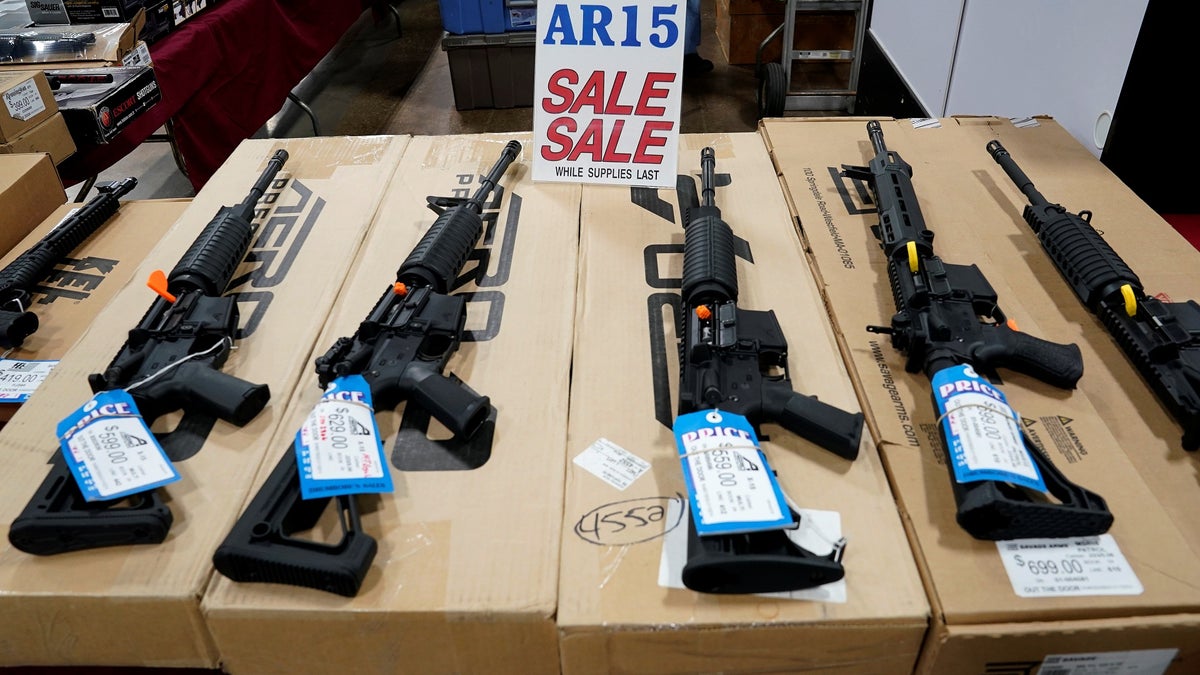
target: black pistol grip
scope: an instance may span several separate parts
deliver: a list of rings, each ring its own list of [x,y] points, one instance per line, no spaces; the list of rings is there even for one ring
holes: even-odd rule
[[[173,409],[195,410],[209,414],[237,426],[244,426],[262,411],[270,399],[269,385],[250,383],[214,368],[201,361],[190,361],[181,364],[171,371],[132,390],[139,403],[139,410],[144,399],[149,410],[154,408],[153,401],[175,402]]]
[[[768,417],[789,431],[845,459],[854,460],[859,453],[865,416],[861,412],[851,413],[819,400],[814,396],[803,395],[784,388],[767,390],[764,402],[764,411]]]
[[[363,531],[354,496],[336,498],[343,527],[343,539],[333,544],[295,538],[290,535],[313,528],[330,502],[331,498],[302,499],[294,447],[287,451],[213,555],[213,564],[219,572],[233,581],[275,583],[311,588],[349,597],[356,596],[377,552],[377,542]]]
[[[741,594],[782,592],[812,588],[842,579],[845,574],[843,566],[832,556],[819,556],[798,546],[781,530],[729,535],[699,536],[695,527],[694,516],[689,516],[688,559],[683,568],[682,580],[686,588],[699,592],[722,594]]]
[[[410,398],[433,416],[457,437],[466,438],[473,436],[487,418],[490,411],[490,398],[475,393],[459,381],[451,379],[431,369],[409,368],[405,376],[407,389],[410,393]]]
[[[483,232],[483,225],[480,215],[466,208],[452,208],[438,217],[402,264],[397,273],[398,280],[411,285],[432,287],[438,293],[447,294]]]
[[[28,336],[35,332],[39,326],[39,321],[36,314],[27,311],[21,312],[4,310],[0,310],[0,347],[7,349],[20,347]]]
[[[55,456],[47,476],[19,516],[11,524],[8,537],[14,548],[36,555],[47,555],[105,547],[141,544],[156,544],[165,540],[173,520],[172,512],[159,498],[155,490],[134,494],[122,500],[89,502],[85,500],[64,460]]]
[[[1084,367],[1079,347],[1073,343],[1063,344],[1047,341],[1012,329],[1006,326],[995,326],[994,340],[976,349],[973,356],[989,368],[1004,367],[1034,377],[1050,385],[1065,389],[1073,389],[1082,376]]]

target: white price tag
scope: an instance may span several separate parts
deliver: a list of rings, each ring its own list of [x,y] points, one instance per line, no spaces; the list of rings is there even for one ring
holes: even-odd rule
[[[668,504],[665,522],[682,524],[669,530],[665,536],[660,562],[658,581],[659,587],[685,589],[682,577],[683,568],[687,561],[688,531],[686,524],[688,504],[686,500],[671,499]],[[826,555],[832,552],[837,541],[842,538],[840,516],[839,512],[802,509],[795,509],[800,517],[800,526],[792,530],[785,530],[786,536],[799,546],[818,555]],[[839,603],[847,603],[847,586],[844,578],[835,582],[809,589],[786,592],[754,594],[761,597]]]
[[[1036,481],[1039,475],[1024,445],[1011,408],[1004,404],[983,394],[973,393],[964,393],[953,397],[946,404],[946,416],[953,434],[961,441],[962,460],[970,471],[996,471],[1010,473]]]
[[[294,448],[300,473],[301,492],[304,499],[352,494],[393,492],[393,483],[386,466],[379,432],[375,422],[370,387],[360,374],[337,378],[329,383],[324,394],[295,436]]]
[[[140,417],[107,418],[103,424],[91,424],[73,435],[66,443],[74,459],[85,468],[89,482],[88,486],[103,500],[122,494],[140,491],[149,486],[179,478],[174,468],[160,451],[156,451]]]
[[[326,399],[317,403],[301,430],[301,441],[310,451],[310,465],[312,477],[317,480],[337,480],[353,478],[380,478],[385,474],[378,451],[379,442],[374,430],[373,411],[367,406],[347,401]]]
[[[1178,649],[1151,649],[1143,650],[1049,655],[1044,660],[1036,675],[1163,675],[1178,653]]]
[[[9,115],[17,120],[26,121],[47,109],[34,79],[29,79],[14,87],[3,94],[3,99]]]
[[[1057,539],[1028,539],[1001,541],[996,542],[1003,563],[1014,591],[1020,597],[1039,597],[1141,595],[1143,586],[1119,548],[1112,535],[1106,534],[1095,537],[1081,537]]]
[[[988,480],[1007,482],[1045,492],[1045,484],[1025,445],[1015,414],[1001,391],[982,378],[967,364],[939,370],[932,378],[935,402],[941,415],[941,423],[955,480],[960,483]]]
[[[616,444],[604,438],[600,438],[573,459],[574,463],[616,488],[623,491],[650,468],[650,464]]]
[[[678,416],[674,424],[676,440],[690,500],[696,515],[695,526],[700,536],[790,528],[794,522],[774,473],[760,449],[753,427],[744,416],[720,410],[708,410]]]
[[[22,403],[26,401],[45,379],[54,367],[58,364],[58,360],[28,360],[0,359],[0,403]]]
[[[117,389],[98,393],[84,405],[59,423],[56,428],[61,449],[80,490],[87,501],[109,500],[144,491],[179,480],[179,475],[140,415],[132,398],[125,390]]]

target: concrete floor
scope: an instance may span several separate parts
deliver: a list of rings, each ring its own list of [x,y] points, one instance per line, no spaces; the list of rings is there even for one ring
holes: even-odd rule
[[[456,110],[447,53],[441,49],[442,29],[437,0],[398,0],[401,36],[391,15],[366,12],[293,92],[314,111],[320,136],[392,134],[435,135],[466,133],[529,131],[532,127],[533,108]],[[700,54],[714,62],[713,72],[684,80],[681,114],[682,133],[754,131],[757,125],[756,80],[753,66],[728,64],[715,33],[715,0],[704,0],[702,7],[702,39]],[[146,143],[98,177],[100,181],[135,175],[140,181],[130,199],[194,197],[191,185],[178,170],[166,143]],[[289,102],[254,137],[295,137],[316,135],[311,120],[300,108]],[[797,115],[841,114],[815,111],[791,113]]]

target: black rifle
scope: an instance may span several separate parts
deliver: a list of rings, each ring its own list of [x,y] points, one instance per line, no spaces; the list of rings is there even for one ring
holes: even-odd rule
[[[31,56],[52,53],[66,53],[83,54],[87,47],[96,41],[95,34],[91,32],[46,33],[35,31],[25,31],[17,33],[0,33],[0,62],[13,61]]]
[[[80,245],[116,213],[119,207],[119,199],[136,187],[137,179],[130,177],[99,186],[99,193],[77,212],[66,219],[33,246],[0,271],[0,348],[19,348],[26,338],[39,328],[38,316],[30,311],[33,292],[37,285],[54,267],[58,261]]]
[[[897,312],[888,327],[867,326],[869,332],[891,335],[892,346],[906,353],[906,371],[923,371],[930,378],[943,369],[969,363],[978,373],[994,375],[999,367],[1009,368],[1061,388],[1073,388],[1082,375],[1083,365],[1078,347],[1049,342],[1014,330],[998,305],[998,296],[978,267],[945,263],[933,253],[934,233],[927,228],[911,182],[912,168],[896,153],[886,149],[880,124],[874,120],[866,125],[875,154],[868,167],[843,165],[842,175],[867,182],[879,212],[880,223],[872,228],[885,253]],[[989,540],[1096,535],[1107,531],[1113,520],[1103,498],[1070,482],[1054,465],[1046,454],[1022,429],[1021,436],[1048,489],[1061,503],[1049,502],[1041,492],[995,480],[958,483],[949,459],[947,463],[957,506],[957,521],[974,538]]]
[[[77,85],[110,84],[114,82],[114,77],[112,73],[73,73],[66,71],[54,71],[53,75],[47,71],[46,76],[51,90],[58,91],[63,85]]]
[[[1200,448],[1200,307],[1194,299],[1183,302],[1163,302],[1146,294],[1138,277],[1091,225],[1092,212],[1069,213],[1062,205],[1051,203],[1041,194],[998,141],[990,141],[985,148],[1031,203],[1024,207],[1023,216],[1058,269],[1088,309],[1097,316],[1139,371],[1163,404],[1183,428],[1182,446],[1191,452]]]
[[[773,311],[753,311],[737,307],[738,285],[733,232],[714,203],[715,154],[711,147],[701,151],[701,204],[688,207],[685,224],[680,357],[679,415],[713,408],[744,416],[758,430],[761,423],[772,422],[847,460],[855,459],[859,451],[863,422],[862,412],[853,414],[793,391],[787,368],[787,343]],[[699,536],[695,524],[696,514],[690,514],[688,560],[683,570],[683,584],[694,591],[714,593],[760,593],[810,588],[843,578],[842,547],[823,557],[796,545],[783,530]]]
[[[105,371],[88,377],[93,392],[123,389],[129,393],[148,427],[157,418],[177,410],[201,412],[243,427],[261,411],[270,399],[269,386],[250,383],[219,371],[229,356],[239,323],[236,297],[222,295],[251,245],[257,226],[252,223],[255,207],[289,156],[286,151],[278,150],[241,205],[221,208],[166,278],[166,289],[155,289],[160,293]],[[55,454],[49,474],[9,531],[10,542],[21,551],[42,555],[109,546],[163,542],[174,518],[155,490],[144,491],[122,499],[86,502],[60,452]]]
[[[427,410],[458,438],[469,438],[480,428],[493,410],[488,397],[477,394],[455,377],[441,374],[460,343],[466,318],[465,299],[449,292],[483,232],[482,205],[521,150],[519,142],[510,141],[471,199],[428,197],[428,204],[438,217],[398,270],[395,278],[353,336],[340,338],[315,364],[321,389],[337,378],[360,373],[369,385],[375,410],[391,409],[406,401]],[[356,596],[376,554],[377,542],[363,530],[355,495],[336,496],[343,538],[333,545],[291,536],[314,527],[333,497],[303,499],[294,441],[214,554],[215,569],[234,581],[279,583],[312,588],[350,597]]]

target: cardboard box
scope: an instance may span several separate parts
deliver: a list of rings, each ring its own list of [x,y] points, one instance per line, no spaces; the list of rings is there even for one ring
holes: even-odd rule
[[[1116,519],[1110,533],[1143,589],[1140,594],[1057,597],[1020,597],[1003,564],[996,543],[972,539],[955,523],[955,507],[926,376],[904,372],[904,357],[882,337],[867,333],[862,326],[887,324],[895,311],[882,251],[868,228],[879,221],[864,186],[837,176],[841,164],[865,164],[873,154],[862,118],[766,121],[762,128],[804,235],[849,364],[921,566],[935,619],[917,671],[921,673],[991,673],[1006,668],[1051,669],[1052,656],[1119,651],[1165,649],[1166,673],[1193,672],[1200,653],[1200,567],[1196,554],[1108,429],[1088,395],[1090,362],[1077,391],[1061,391],[1008,369],[1000,386],[1025,426],[1070,480],[1103,496]],[[1042,286],[1061,283],[1026,232],[1014,246],[1015,226],[1010,205],[999,207],[993,161],[982,148],[993,137],[1004,143],[1019,133],[1006,118],[956,118],[915,126],[909,121],[884,121],[883,130],[888,149],[901,155],[913,168],[913,184],[928,227],[936,233],[934,251],[947,263],[977,265],[998,293],[1000,306],[1027,334],[1062,343],[1076,339],[1077,333],[1064,322],[1059,304],[1044,301]],[[1047,162],[1056,172],[1070,173],[1071,165]]]
[[[262,221],[248,256],[230,286],[238,294],[242,335],[221,372],[270,387],[274,396],[265,410],[242,428],[209,419],[162,419],[194,430],[208,428],[206,441],[178,468],[183,480],[162,488],[175,518],[166,540],[158,545],[114,547],[37,557],[0,543],[0,660],[1,664],[216,667],[218,655],[201,616],[199,598],[212,573],[211,554],[236,518],[301,373],[310,368],[313,343],[379,203],[379,197],[407,143],[406,136],[244,141],[132,275],[146,279],[152,270],[174,265],[221,206],[240,203],[276,148],[286,148],[292,156],[265,196],[257,218]],[[93,324],[0,433],[0,450],[6,459],[6,479],[0,491],[0,527],[6,531],[46,475],[48,458],[56,451],[54,425],[91,396],[86,376],[107,366],[152,301],[153,294],[140,284],[129,284],[105,307],[106,321]],[[173,452],[178,452],[178,438],[160,436]]]
[[[39,72],[0,72],[0,100],[3,104],[0,108],[0,143],[13,140],[49,119],[57,112],[58,108],[46,76]]]
[[[173,18],[172,25],[176,27],[180,25],[202,11],[208,8],[210,4],[209,0],[172,0],[172,8]]]
[[[377,410],[376,418],[391,458],[395,492],[376,499],[361,498],[363,529],[379,542],[379,550],[356,598],[301,587],[260,583],[237,583],[217,574],[203,600],[204,613],[228,673],[326,673],[333,663],[349,672],[380,673],[409,668],[427,672],[554,673],[558,660],[555,613],[577,251],[578,186],[530,181],[531,147],[527,147],[502,178],[503,202],[485,209],[486,234],[463,271],[462,293],[468,293],[467,337],[446,369],[489,398],[498,411],[492,438],[480,434],[472,443],[491,444],[487,461],[475,469],[422,471],[395,459],[397,430],[407,428],[405,447],[444,451],[401,414]],[[383,206],[314,352],[321,355],[339,337],[350,336],[395,278],[395,271],[436,218],[424,208],[425,195],[469,196],[511,137],[527,143],[530,134],[414,137],[384,197]],[[321,395],[310,361],[255,485],[272,469]]]
[[[159,239],[181,215],[191,200],[125,200],[115,215],[79,246],[58,262],[32,292],[33,303],[29,309],[37,315],[40,327],[21,346],[10,351],[0,361],[0,420],[8,420],[41,382],[52,367],[93,323],[116,293],[131,281],[131,275]],[[20,255],[35,246],[60,223],[80,208],[81,204],[71,203],[60,207],[11,251],[0,260],[0,270],[6,267]]]
[[[844,554],[846,602],[824,602],[741,595],[712,595],[659,586],[660,557],[673,532],[686,533],[688,524],[675,511],[642,526],[632,508],[677,504],[687,492],[670,425],[675,417],[679,374],[671,302],[678,297],[684,236],[674,192],[586,186],[582,211],[582,249],[568,453],[573,460],[602,437],[641,458],[650,468],[623,491],[574,463],[568,465],[558,619],[563,673],[834,672],[853,662],[853,673],[910,673],[928,625],[929,607],[879,459],[864,431],[860,457],[850,463],[770,423],[764,450],[784,490],[803,508],[838,512],[848,544]],[[744,246],[738,256],[739,307],[776,312],[789,346],[793,389],[849,411],[859,410],[816,285],[807,268],[769,157],[758,134],[681,135],[679,180],[697,179],[703,146],[716,149],[716,204]]]
[[[118,22],[128,22],[135,18],[138,12],[142,10],[145,4],[143,0],[62,0],[70,24],[82,24]]]
[[[42,152],[48,154],[55,165],[59,164],[65,159],[75,153],[77,148],[61,112],[56,114],[27,132],[0,145],[0,153],[5,154]]]
[[[784,23],[785,3],[775,0],[716,0],[716,18],[715,31],[723,53],[730,65],[754,65],[759,47],[769,34]],[[853,50],[855,37],[855,16],[853,12],[841,11],[815,11],[801,9],[795,16],[793,48],[801,50]],[[766,46],[761,57],[761,63],[779,62],[781,58],[782,33]]]
[[[152,65],[78,69],[66,71],[46,70],[48,76],[61,82],[55,94],[61,110],[73,137],[82,142],[101,144],[109,142],[143,113],[161,100],[161,93]],[[69,81],[74,76],[86,76],[111,77],[111,82],[77,83]]]
[[[148,44],[152,44],[166,35],[175,27],[173,12],[173,6],[171,0],[158,0],[146,3],[146,16],[145,25],[139,35],[140,39]]]
[[[4,213],[4,227],[0,228],[0,251],[6,252],[18,245],[25,236],[52,213],[58,206],[66,202],[66,195],[56,170],[48,155],[40,154],[0,155],[0,212]]]

